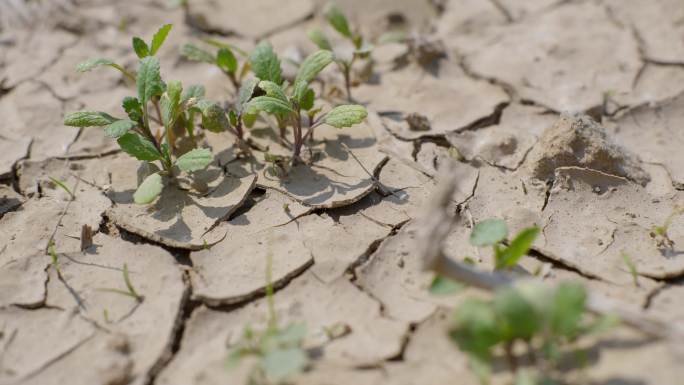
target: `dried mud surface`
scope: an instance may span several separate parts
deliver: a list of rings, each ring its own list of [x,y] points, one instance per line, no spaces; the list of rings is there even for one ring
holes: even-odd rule
[[[453,311],[466,296],[486,294],[470,288],[442,298],[426,292],[432,278],[415,256],[416,219],[437,185],[438,169],[448,159],[457,159],[458,184],[450,209],[461,214],[442,248],[450,259],[469,257],[482,269],[492,269],[492,254],[467,242],[474,223],[494,216],[506,220],[512,233],[534,224],[543,230],[518,270],[554,283],[573,279],[637,312],[659,318],[684,331],[684,216],[674,218],[668,235],[675,244],[667,249],[649,234],[684,200],[684,10],[680,0],[551,0],[337,1],[359,29],[374,39],[391,29],[411,31],[417,44],[378,44],[373,54],[374,74],[352,88],[354,99],[370,109],[366,123],[343,131],[321,125],[306,153],[316,159],[312,166],[300,165],[282,179],[265,168],[259,150],[252,161],[239,156],[228,133],[205,137],[218,161],[202,174],[206,193],[188,196],[181,186],[169,188],[152,206],[132,205],[132,195],[144,171],[98,129],[75,129],[61,124],[64,112],[94,108],[120,116],[120,98],[136,93],[129,81],[106,69],[77,75],[75,65],[90,56],[110,57],[131,68],[137,61],[129,47],[132,34],[148,39],[162,23],[175,26],[160,54],[164,79],[206,84],[208,98],[224,101],[236,93],[229,81],[216,68],[178,58],[181,45],[207,37],[228,41],[249,51],[260,39],[270,39],[282,57],[303,58],[315,48],[306,37],[306,30],[323,24],[323,0],[239,1],[190,0],[190,8],[173,8],[160,1],[63,0],[35,11],[33,28],[21,19],[0,15],[0,240],[0,384],[183,385],[245,384],[250,361],[229,372],[225,360],[246,326],[261,330],[267,323],[265,268],[270,256],[278,321],[307,324],[306,346],[317,353],[310,369],[292,381],[299,384],[373,384],[478,383],[464,356],[445,336]],[[622,326],[592,341],[582,373],[583,383],[621,385],[680,383],[684,353],[677,342],[656,340]],[[273,154],[285,154],[268,124],[259,124],[249,138]],[[124,289],[124,266],[143,301],[115,292]],[[82,249],[83,226],[91,228],[93,245]],[[493,384],[512,383],[506,371],[495,371]],[[431,63],[421,62],[425,47],[438,49]],[[328,339],[325,331],[340,326],[349,333]],[[321,79],[341,86],[340,77],[326,70]],[[635,263],[636,277],[625,263],[625,254]],[[284,59],[284,74],[296,70]]]

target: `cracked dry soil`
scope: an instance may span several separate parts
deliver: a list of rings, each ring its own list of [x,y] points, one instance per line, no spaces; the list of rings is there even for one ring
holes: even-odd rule
[[[224,366],[228,350],[248,323],[257,329],[266,325],[265,257],[272,253],[276,311],[281,322],[305,322],[312,337],[337,324],[350,331],[339,338],[316,341],[317,356],[308,370],[292,380],[298,384],[478,384],[463,355],[445,337],[450,315],[464,297],[483,294],[471,288],[439,299],[426,293],[432,277],[413,253],[415,219],[435,188],[437,171],[446,159],[456,157],[459,182],[451,203],[458,222],[442,247],[453,260],[471,256],[482,269],[492,268],[492,255],[467,243],[472,224],[491,217],[504,218],[513,232],[535,224],[543,230],[519,268],[551,282],[574,280],[633,309],[684,329],[684,217],[674,218],[669,233],[675,248],[663,251],[648,234],[684,199],[684,5],[681,0],[387,0],[377,1],[337,0],[356,26],[375,39],[388,30],[409,31],[440,51],[426,62],[417,47],[393,42],[375,47],[373,76],[353,88],[355,98],[370,109],[366,124],[344,131],[321,130],[318,144],[326,156],[317,167],[297,170],[282,180],[236,158],[229,133],[207,138],[219,160],[212,173],[227,173],[229,184],[194,202],[177,195],[152,210],[129,204],[138,163],[120,152],[99,130],[64,127],[61,116],[67,111],[91,107],[117,114],[121,97],[135,91],[117,72],[103,70],[76,75],[74,65],[91,56],[111,56],[126,66],[135,65],[129,36],[149,36],[163,23],[175,24],[161,55],[163,77],[207,85],[207,97],[224,101],[236,91],[214,68],[180,59],[179,46],[203,37],[225,39],[249,51],[260,39],[269,39],[281,55],[297,58],[314,51],[305,31],[322,24],[322,0],[191,1],[187,9],[173,8],[160,1],[59,0],[39,3],[23,18],[0,6],[0,171],[0,384],[167,385],[245,384],[248,361],[230,373]],[[582,383],[622,385],[682,383],[684,356],[681,341],[652,339],[621,325],[596,341],[581,372]],[[122,287],[121,271],[125,263],[144,302],[99,289]],[[93,246],[80,252],[81,226],[94,229]],[[639,272],[635,283],[621,256],[627,252]],[[502,370],[494,372],[494,384],[511,383],[510,375]],[[46,253],[51,239],[58,254],[59,271]],[[49,178],[60,179],[73,189],[74,201]],[[341,79],[332,71],[322,73],[325,83],[340,84]],[[353,150],[370,175],[338,144],[337,139]],[[268,127],[253,135],[255,141],[268,141]],[[416,128],[411,118],[418,117],[429,125]]]

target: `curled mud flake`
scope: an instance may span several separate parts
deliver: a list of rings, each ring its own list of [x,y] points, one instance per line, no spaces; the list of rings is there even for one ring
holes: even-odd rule
[[[25,203],[26,199],[21,195],[14,191],[12,187],[5,185],[0,185],[0,219],[7,212],[13,211]]]
[[[555,7],[547,12],[540,13],[524,19],[520,22],[486,29],[481,39],[477,39],[479,46],[472,46],[472,42],[466,44],[466,65],[476,75],[510,85],[522,99],[532,101],[556,111],[583,112],[602,104],[604,91],[629,92],[642,64],[637,43],[629,29],[617,26],[603,6],[595,3],[576,3],[572,2]],[[591,28],[569,28],[569,26],[591,25]],[[605,56],[605,52],[611,52],[610,57]]]
[[[255,174],[241,178],[225,177],[220,170],[208,170],[213,176],[212,184],[213,188],[209,194],[201,196],[181,188],[175,184],[167,184],[158,199],[150,205],[138,205],[133,202],[134,186],[130,190],[110,190],[109,195],[116,205],[106,212],[109,218],[120,227],[155,242],[183,249],[198,250],[224,239],[225,233],[209,232],[216,224],[225,219],[241,205],[254,187],[256,180]],[[113,185],[117,189],[121,187]]]
[[[0,317],[3,321],[3,334],[9,337],[3,347],[3,369],[0,373],[0,382],[5,383],[26,383],[33,377],[37,376],[51,364],[64,356],[68,355],[92,338],[96,332],[95,327],[72,311],[46,308],[30,310],[12,307],[0,309]]]
[[[112,353],[98,362],[100,366],[81,370],[89,375],[93,375],[99,370],[110,365],[117,368],[121,363],[119,355],[129,355],[132,362],[130,376],[139,380],[145,377],[160,359],[170,352],[171,340],[187,289],[182,274],[173,256],[162,248],[150,245],[128,243],[120,239],[98,234],[93,240],[94,245],[84,252],[59,254],[59,275],[55,269],[50,271],[47,305],[67,309],[75,308],[86,318],[111,333],[123,335],[125,342],[113,340],[99,348]],[[124,266],[128,272],[128,279],[135,292],[143,298],[140,302],[126,294],[128,284],[122,275]]]
[[[545,130],[536,146],[530,153],[526,162],[527,168],[534,178],[542,180],[549,180],[553,178],[555,169],[559,167],[572,166],[586,167],[626,178],[643,185],[647,184],[650,179],[649,175],[642,169],[636,155],[627,149],[615,143],[607,134],[606,129],[587,116],[562,116],[551,126]]]
[[[461,130],[481,120],[492,116],[500,106],[508,101],[506,93],[500,88],[485,81],[475,80],[465,75],[456,62],[446,60],[441,62],[438,74],[426,71],[418,66],[410,65],[396,71],[381,73],[382,84],[363,84],[355,92],[355,96],[358,100],[366,102],[382,116],[383,122],[393,134],[403,139],[408,140],[431,136],[441,136],[449,132]],[[417,131],[411,128],[401,111],[417,111],[429,121],[430,129]]]
[[[676,201],[675,195],[662,199],[654,199],[640,186],[625,179],[593,170],[573,167],[556,169],[556,181],[551,189],[547,205],[544,210],[544,234],[547,241],[537,248],[545,255],[590,276],[598,277],[605,281],[621,285],[632,285],[634,279],[622,254],[628,255],[638,275],[660,279],[681,275],[684,271],[684,262],[679,258],[665,255],[649,234],[653,226],[662,224]],[[678,244],[684,244],[684,229],[680,220],[670,228],[669,236]],[[597,188],[602,191],[611,191],[604,194],[595,194]]]
[[[684,93],[676,97],[653,105],[646,104],[624,112],[615,118],[614,136],[616,141],[630,150],[638,154],[642,161],[662,165],[668,172],[676,188],[684,186],[684,170],[681,166],[684,162],[684,154],[681,150],[681,145],[684,140],[684,132],[678,128],[684,123]]]
[[[543,114],[543,110],[537,107],[517,105],[508,106],[503,112],[499,124],[481,129],[447,134],[446,138],[466,160],[471,161],[477,158],[484,160],[488,164],[512,170],[517,169],[522,163],[542,132],[553,124],[556,119],[555,115]]]

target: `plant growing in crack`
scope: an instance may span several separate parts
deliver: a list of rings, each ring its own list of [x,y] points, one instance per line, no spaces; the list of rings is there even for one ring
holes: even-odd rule
[[[281,329],[278,324],[274,301],[274,289],[272,279],[272,251],[268,249],[266,265],[266,297],[268,308],[268,320],[266,329],[260,332],[253,330],[249,325],[245,328],[242,338],[229,354],[227,364],[229,368],[234,368],[243,359],[250,356],[258,357],[258,361],[249,374],[248,384],[283,384],[293,375],[299,373],[305,369],[309,361],[309,356],[302,346],[307,333],[306,325],[299,323],[293,323]]]
[[[145,296],[140,295],[134,287],[131,281],[127,264],[124,264],[122,271],[124,283],[126,287],[126,290],[119,289],[113,288],[102,288],[97,290],[111,292],[123,295],[128,296],[136,300],[136,302],[141,303],[143,302]]]
[[[135,76],[127,70],[108,59],[91,59],[77,66],[80,72],[87,71],[102,65],[109,65],[135,80],[138,97],[124,97],[122,104],[128,118],[117,118],[103,112],[91,111],[83,111],[66,114],[64,121],[65,125],[82,128],[95,126],[104,127],[105,135],[116,140],[122,150],[137,159],[146,163],[149,171],[134,195],[134,201],[139,204],[151,203],[161,192],[164,186],[162,177],[166,177],[169,182],[174,182],[180,172],[194,172],[205,168],[214,160],[210,149],[196,147],[194,122],[195,116],[201,114],[204,128],[211,130],[222,130],[223,126],[220,121],[222,110],[215,103],[203,99],[204,91],[203,86],[191,86],[184,90],[180,82],[176,81],[165,83],[161,78],[159,61],[154,55],[162,45],[172,25],[165,25],[154,36],[149,47],[141,38],[133,38],[133,46],[136,53],[140,58],[138,71]],[[186,151],[177,146],[178,137],[186,134],[190,137],[192,149]],[[150,105],[156,112],[156,121],[150,112]],[[160,127],[154,131],[151,121],[155,121]],[[152,162],[160,162],[158,166]]]
[[[292,154],[292,165],[302,163],[301,152],[303,145],[312,138],[315,128],[323,124],[327,124],[337,128],[350,127],[363,121],[367,115],[365,107],[358,105],[341,105],[334,108],[327,113],[317,117],[320,109],[313,109],[315,95],[309,84],[322,70],[334,60],[334,56],[331,51],[321,50],[310,55],[302,62],[289,95],[286,94],[286,88],[272,81],[262,79],[257,85],[266,95],[253,97],[246,106],[246,111],[250,113],[263,112],[277,116],[279,120],[288,123],[293,129]]]
[[[684,204],[677,204],[661,226],[655,226],[651,229],[650,236],[655,240],[658,247],[668,250],[669,249],[671,250],[674,246],[674,241],[669,237],[668,232],[671,226],[673,221],[679,216],[684,215]]]
[[[474,246],[481,247],[491,246],[493,248],[495,260],[495,269],[509,269],[515,266],[517,263],[529,250],[540,231],[538,227],[533,227],[527,228],[518,233],[508,245],[504,247],[503,242],[508,235],[508,229],[506,224],[503,220],[497,219],[487,219],[476,224],[474,227],[469,239],[470,243]]]
[[[346,95],[349,102],[352,101],[351,87],[352,83],[352,68],[357,60],[369,60],[370,55],[374,47],[371,43],[366,40],[358,31],[352,31],[347,18],[343,12],[332,2],[326,10],[324,15],[330,26],[344,38],[352,42],[353,50],[346,54],[339,54],[335,61],[344,78]],[[308,32],[308,38],[322,50],[334,51],[332,44],[323,31],[319,29],[313,29]]]
[[[236,91],[240,88],[243,80],[250,70],[250,63],[247,59],[240,64],[237,56],[244,58],[248,55],[245,51],[234,45],[225,43],[212,39],[203,39],[204,42],[216,48],[215,54],[197,46],[189,43],[182,46],[180,54],[189,60],[202,62],[214,65],[222,71],[227,77]]]
[[[503,354],[510,370],[517,375],[520,382],[522,376],[531,376],[529,372],[519,371],[520,359],[517,354],[523,347],[526,352],[525,364],[535,369],[537,373],[531,375],[537,380],[530,383],[553,383],[554,377],[562,376],[562,371],[558,370],[558,363],[568,351],[573,350],[573,344],[582,337],[604,331],[618,322],[614,316],[606,316],[588,319],[586,309],[587,293],[582,285],[575,283],[562,283],[552,288],[537,282],[522,282],[516,286],[499,289],[491,300],[468,298],[456,310],[453,324],[449,333],[451,340],[468,355],[471,368],[483,384],[488,384],[493,362],[499,353]],[[583,352],[575,350],[576,356]]]

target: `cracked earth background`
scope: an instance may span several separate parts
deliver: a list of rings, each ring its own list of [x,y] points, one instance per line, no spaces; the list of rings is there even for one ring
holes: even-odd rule
[[[329,133],[356,144],[361,160],[395,195],[384,196],[355,162],[333,158],[318,171],[327,185],[298,190],[252,173],[235,158],[228,135],[206,138],[218,156],[217,170],[224,170],[234,182],[212,218],[225,218],[206,235],[216,245],[201,251],[203,231],[215,224],[195,213],[186,214],[198,220],[185,231],[172,215],[143,222],[116,194],[135,186],[135,163],[97,130],[63,127],[63,113],[84,108],[118,113],[121,98],[134,92],[115,70],[76,74],[75,65],[89,57],[110,57],[131,68],[137,60],[129,47],[131,35],[149,38],[162,23],[175,26],[160,55],[163,78],[205,84],[210,99],[223,100],[233,91],[225,76],[209,66],[180,59],[179,46],[210,35],[249,49],[266,37],[281,55],[306,55],[314,49],[305,32],[320,22],[321,3],[315,0],[226,2],[190,0],[190,13],[156,1],[90,1],[56,2],[39,28],[27,29],[17,20],[5,20],[0,39],[0,384],[243,384],[249,363],[230,373],[225,368],[226,354],[248,323],[257,328],[267,323],[264,290],[265,255],[272,243],[276,306],[281,322],[305,321],[312,344],[321,350],[311,369],[293,381],[304,384],[368,384],[477,383],[464,357],[444,336],[451,312],[463,297],[482,294],[469,289],[449,297],[432,297],[426,291],[432,277],[410,253],[414,219],[434,188],[437,168],[453,147],[460,153],[458,190],[453,198],[459,221],[443,248],[451,258],[474,257],[483,268],[491,267],[490,255],[467,244],[472,223],[492,217],[504,218],[513,232],[535,224],[544,230],[521,267],[552,282],[570,279],[672,325],[684,326],[684,218],[674,220],[670,233],[676,250],[664,257],[648,235],[684,198],[684,7],[681,0],[558,0],[338,1],[354,23],[375,38],[388,29],[391,19],[431,42],[440,42],[446,56],[426,69],[407,58],[407,46],[394,43],[375,48],[375,76],[353,89],[354,97],[369,107],[369,120],[358,129]],[[589,355],[584,384],[677,384],[684,373],[684,353],[677,341],[657,341],[621,326],[600,339]],[[120,286],[123,263],[146,300],[138,307],[132,299],[96,290]],[[79,231],[84,223],[97,230],[94,252],[80,253]],[[53,237],[60,257],[62,277],[52,268],[45,249]],[[430,120],[429,130],[415,131],[404,118],[418,112]],[[323,328],[343,324],[352,332],[332,341],[323,337]],[[637,287],[622,260],[623,251],[634,260],[639,274]],[[48,177],[64,180],[76,193],[73,202]],[[497,384],[511,380],[501,369],[494,375]],[[340,82],[333,71],[322,74],[328,82]]]

